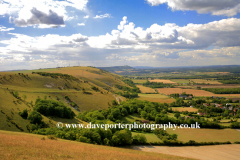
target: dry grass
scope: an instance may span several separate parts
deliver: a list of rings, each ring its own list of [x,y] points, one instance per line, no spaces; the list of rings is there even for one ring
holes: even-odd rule
[[[159,94],[160,93],[164,93],[165,95],[169,95],[174,93],[178,93],[181,94],[182,92],[186,92],[188,94],[193,94],[193,96],[212,96],[227,97],[240,97],[240,94],[216,94],[206,91],[202,90],[190,89],[174,88],[162,88],[158,89]]]
[[[230,160],[228,159],[235,160],[239,160],[240,152],[239,153],[240,148],[240,144],[235,144],[233,145],[221,145],[211,146],[185,147],[175,147],[155,146],[136,146],[132,148],[134,149],[149,152],[161,153],[173,155],[181,156],[198,159],[205,160]]]
[[[27,134],[21,134],[5,132],[0,131],[0,159],[8,160],[25,159],[34,159],[32,160],[41,159],[54,159],[58,160],[65,159],[82,159],[91,160],[96,159],[100,160],[113,159],[121,159],[125,160],[140,159],[144,160],[149,159],[188,159],[184,158],[162,154],[155,154],[127,149],[111,147],[103,146],[88,144],[77,142],[62,140],[51,140],[45,137],[45,140],[41,140],[43,136]]]
[[[170,80],[160,79],[155,79],[153,80],[148,80],[151,82],[159,82],[157,83],[161,82],[165,84],[175,84],[177,83]]]
[[[155,89],[154,89],[140,85],[135,85],[140,89],[141,93],[156,93]]]
[[[146,100],[152,102],[166,103],[170,103],[175,102],[175,99],[171,98],[170,98],[167,96],[159,94],[138,94],[139,96],[140,97],[136,99],[142,100]]]
[[[195,108],[186,107],[182,108],[184,107],[172,107],[173,111],[177,111],[182,112],[182,111],[195,112],[199,110]]]

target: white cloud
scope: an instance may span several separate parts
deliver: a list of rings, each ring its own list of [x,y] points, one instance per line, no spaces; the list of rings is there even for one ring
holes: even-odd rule
[[[174,12],[174,10],[180,10],[184,11],[195,10],[199,13],[211,13],[212,15],[216,15],[233,16],[240,12],[240,0],[146,0],[147,2],[153,6],[158,6],[158,5],[166,3],[170,9],[171,8]]]
[[[14,30],[14,28],[7,28],[1,25],[0,26],[0,31],[2,32]]]
[[[70,7],[74,9],[83,11],[87,8],[86,7],[88,0],[68,0],[64,1],[46,0],[40,0],[36,1],[30,0],[4,0],[0,1],[0,15],[8,15],[11,17],[10,20],[19,26],[30,26],[38,24],[53,25],[62,25],[64,24],[64,20],[70,20],[72,16],[69,16],[67,11],[67,7]]]
[[[87,15],[82,18],[87,19],[89,18],[89,15]]]
[[[109,18],[111,18],[111,15],[107,13],[103,15],[97,15],[94,17],[92,18],[96,19]]]
[[[77,23],[78,26],[85,26],[85,23]]]

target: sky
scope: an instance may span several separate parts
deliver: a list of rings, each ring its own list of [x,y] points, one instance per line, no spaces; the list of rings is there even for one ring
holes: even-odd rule
[[[240,0],[132,0],[0,0],[0,71],[10,70],[48,68],[70,66],[93,66],[97,67],[120,66],[126,65],[133,66],[167,67],[186,66],[234,65],[240,65]]]

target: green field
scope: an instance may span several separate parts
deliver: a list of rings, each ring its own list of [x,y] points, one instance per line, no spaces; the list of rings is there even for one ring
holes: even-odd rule
[[[148,143],[149,142],[163,142],[153,133],[142,133],[132,132],[132,136],[133,136],[138,134],[143,135],[146,137]]]
[[[147,82],[146,78],[145,80],[139,79],[133,79],[132,81],[136,84],[142,84]]]
[[[167,129],[168,133],[173,134],[177,134],[178,136],[178,140],[185,142],[188,142],[189,140],[193,140],[197,142],[224,142],[229,141],[231,142],[240,141],[240,131],[238,131],[235,129],[178,129],[174,130],[170,129]]]
[[[143,93],[139,94],[141,93],[137,94],[140,96],[136,99],[143,100],[145,100],[153,102],[166,103],[171,103],[175,101],[175,99],[171,98],[170,98],[167,96],[160,94],[141,94]]]

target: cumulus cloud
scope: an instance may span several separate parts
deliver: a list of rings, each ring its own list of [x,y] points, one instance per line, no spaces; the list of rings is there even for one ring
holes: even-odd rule
[[[64,1],[46,0],[40,0],[36,1],[28,0],[20,0],[16,1],[8,0],[3,0],[1,1],[0,2],[0,15],[9,15],[10,17],[10,22],[14,22],[17,26],[40,25],[45,26],[49,28],[48,26],[49,24],[52,28],[53,26],[52,25],[56,26],[64,24],[64,20],[70,20],[74,18],[74,17],[69,16],[68,12],[67,11],[67,7],[71,7],[73,9],[82,11],[86,10],[86,7],[88,0],[68,0]],[[41,24],[46,24],[44,25]]]
[[[157,6],[166,3],[170,9],[171,8],[174,12],[174,10],[180,10],[184,11],[195,10],[199,13],[211,13],[212,15],[216,15],[233,16],[240,12],[240,0],[196,0],[146,0],[149,4],[153,6]]]
[[[64,25],[63,16],[60,16],[56,13],[51,10],[50,9],[48,14],[44,14],[46,13],[40,11],[35,8],[34,8],[32,9],[31,10],[32,16],[31,18],[26,20],[22,19],[14,19],[13,22],[17,26],[25,26],[41,24],[52,25],[56,26],[60,25]]]
[[[94,17],[92,18],[97,19],[110,18],[111,18],[111,15],[107,13],[102,15],[97,15]]]

